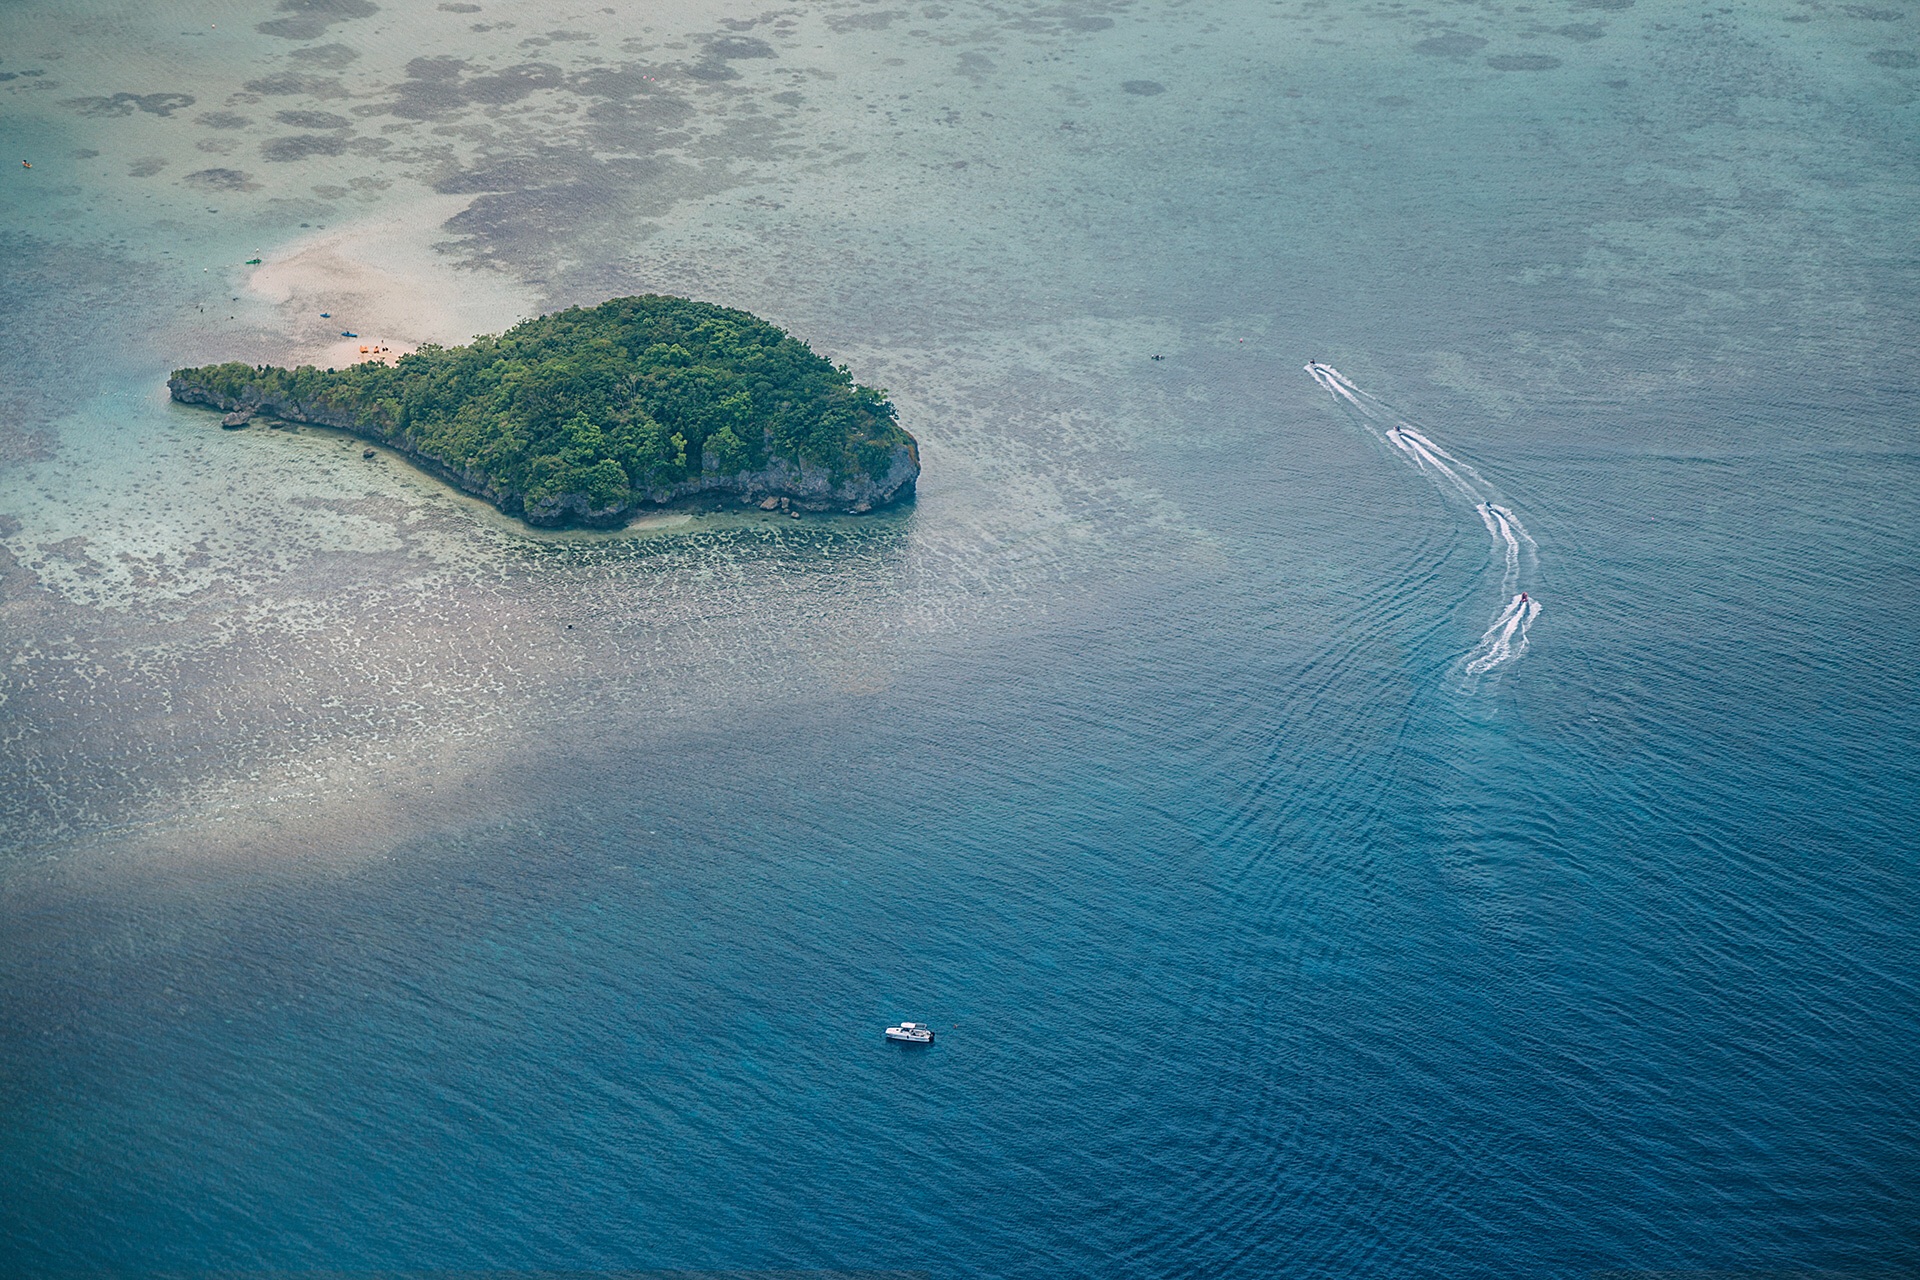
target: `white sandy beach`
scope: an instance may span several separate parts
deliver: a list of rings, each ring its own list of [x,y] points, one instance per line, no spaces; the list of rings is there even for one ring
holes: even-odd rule
[[[441,225],[467,207],[471,197],[426,196],[359,221],[331,228],[268,252],[244,281],[249,293],[279,311],[295,361],[337,367],[377,358],[391,361],[425,343],[458,344],[484,333],[498,333],[538,310],[534,294],[498,272],[462,267],[432,246],[445,237]]]

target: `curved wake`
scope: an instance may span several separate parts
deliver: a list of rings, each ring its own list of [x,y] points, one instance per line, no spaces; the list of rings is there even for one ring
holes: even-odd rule
[[[1513,510],[1497,500],[1497,490],[1471,465],[1450,452],[1384,402],[1362,390],[1333,367],[1315,361],[1304,366],[1311,377],[1349,409],[1372,436],[1398,452],[1443,489],[1472,504],[1503,562],[1501,590],[1509,599],[1462,662],[1464,674],[1478,676],[1523,656],[1528,649],[1530,626],[1542,607],[1526,588],[1537,567],[1537,545]]]

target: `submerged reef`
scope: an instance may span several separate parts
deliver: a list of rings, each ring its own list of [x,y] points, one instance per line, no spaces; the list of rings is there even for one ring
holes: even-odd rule
[[[335,428],[389,447],[442,479],[537,527],[618,527],[643,509],[705,494],[730,493],[748,500],[781,499],[801,509],[861,512],[911,496],[920,470],[916,440],[901,427],[886,392],[864,386],[794,337],[748,313],[682,298],[649,294],[553,313],[459,347],[424,346],[392,363],[366,362],[339,369],[223,364],[176,370],[168,383],[174,400],[226,411],[228,423],[259,415]]]

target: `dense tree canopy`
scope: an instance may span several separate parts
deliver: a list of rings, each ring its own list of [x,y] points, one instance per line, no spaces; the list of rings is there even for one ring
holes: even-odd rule
[[[748,313],[679,298],[645,295],[557,312],[461,347],[426,346],[388,366],[371,362],[335,370],[230,364],[177,371],[175,379],[239,401],[283,398],[350,417],[356,428],[448,464],[530,504],[568,494],[583,494],[594,507],[614,506],[706,475],[729,476],[761,469],[777,458],[828,468],[836,475],[883,473],[900,444],[910,442],[884,392],[863,386],[798,340]]]

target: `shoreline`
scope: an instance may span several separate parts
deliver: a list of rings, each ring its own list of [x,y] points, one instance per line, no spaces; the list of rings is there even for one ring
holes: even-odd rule
[[[371,458],[393,458],[450,493],[489,509],[524,532],[553,535],[595,534],[614,537],[627,533],[679,528],[679,517],[691,519],[704,514],[799,518],[840,513],[842,504],[804,495],[780,494],[764,488],[736,489],[730,478],[633,506],[625,519],[606,523],[569,521],[551,524],[535,522],[501,504],[500,497],[440,459],[409,449],[391,440],[323,419],[285,416],[265,406],[253,410],[248,420],[229,429],[246,429],[264,421],[267,430],[295,434],[308,431],[346,439],[364,447]],[[846,516],[865,516],[914,503],[916,494],[917,473],[893,498],[872,507],[844,508]],[[232,407],[193,391],[182,397],[170,382],[169,401],[190,410],[219,413]]]
[[[640,536],[693,533],[713,529],[752,527],[798,518],[814,523],[824,520],[847,521],[846,527],[870,528],[887,517],[906,513],[915,503],[906,498],[855,516],[833,508],[815,509],[795,505],[767,510],[762,499],[736,499],[724,490],[684,495],[638,510],[624,525],[604,526],[578,525],[545,526],[531,524],[453,480],[431,463],[391,444],[330,424],[283,419],[261,412],[246,427],[294,437],[310,435],[376,451],[375,461],[396,463],[419,480],[424,491],[450,501],[461,510],[514,537],[543,542],[609,542]],[[206,406],[167,399],[170,404],[197,414],[214,413]]]
[[[273,310],[279,320],[284,363],[338,368],[374,360],[389,363],[425,344],[459,345],[480,334],[498,334],[541,311],[533,290],[493,269],[462,265],[434,247],[446,222],[472,205],[471,196],[425,196],[359,220],[306,235],[268,251],[240,282],[243,294]],[[386,349],[362,354],[361,347]]]

